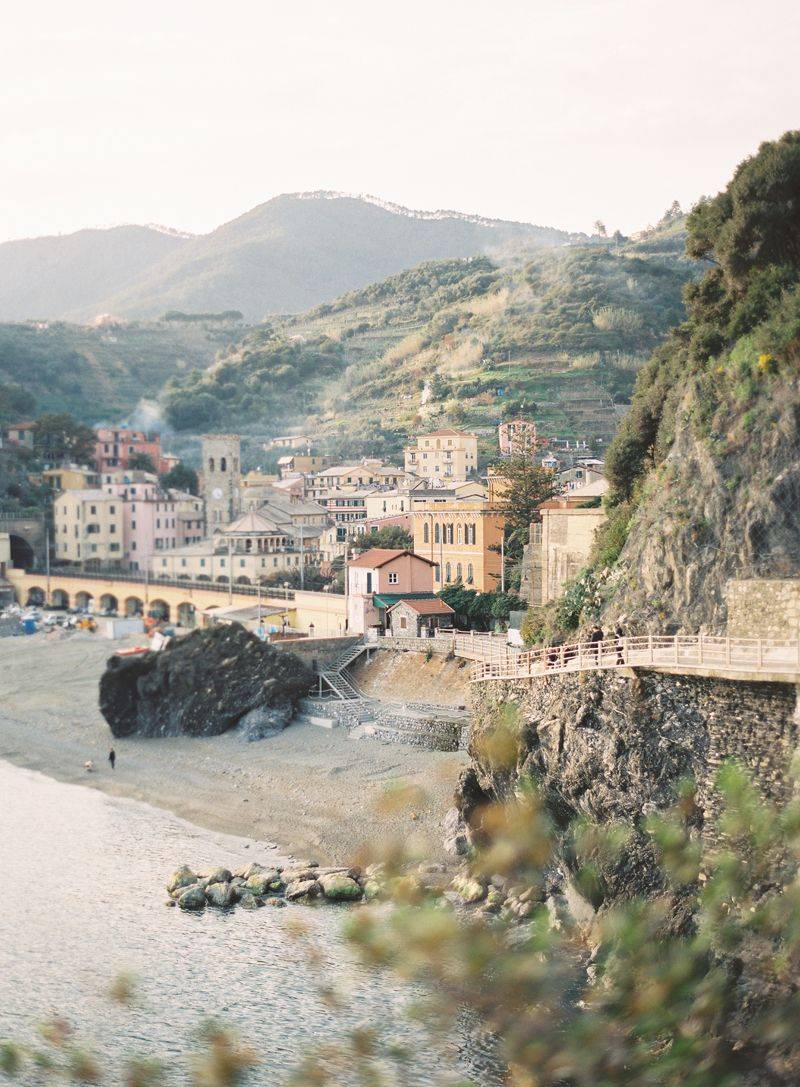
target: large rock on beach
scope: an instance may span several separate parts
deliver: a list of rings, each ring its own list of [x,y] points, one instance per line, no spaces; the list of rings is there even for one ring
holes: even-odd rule
[[[184,892],[178,900],[178,906],[182,909],[192,911],[203,909],[206,904],[206,893],[199,884],[196,884]]]
[[[169,643],[163,650],[130,657],[111,656],[100,682],[99,706],[114,736],[216,736],[241,724],[249,738],[271,734],[289,724],[299,700],[313,686],[313,674],[296,655],[277,650],[236,623],[197,631]]]
[[[362,889],[358,883],[348,875],[343,873],[320,875],[319,883],[326,898],[333,901],[351,901],[362,898]]]
[[[190,886],[198,882],[198,877],[187,865],[182,865],[172,873],[167,883],[166,888],[170,894],[179,889]]]

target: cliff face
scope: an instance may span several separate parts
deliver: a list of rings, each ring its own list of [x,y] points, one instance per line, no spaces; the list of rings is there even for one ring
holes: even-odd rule
[[[786,578],[800,576],[800,390],[794,377],[767,380],[749,410],[730,416],[726,433],[699,433],[702,392],[690,386],[676,412],[673,446],[662,464],[650,474],[619,561],[620,581],[606,613],[609,624],[621,617],[635,630],[724,633],[727,619],[725,592],[729,579],[759,577]]]
[[[472,775],[462,780],[459,806],[468,819],[482,798],[503,800],[526,781],[533,781],[541,790],[553,822],[564,830],[579,816],[598,824],[620,824],[631,834],[621,859],[603,871],[606,898],[615,900],[653,892],[661,879],[642,823],[647,815],[673,805],[678,784],[689,777],[697,783],[697,827],[713,838],[716,797],[712,780],[722,762],[733,757],[747,769],[765,796],[783,802],[792,788],[787,771],[798,741],[797,690],[792,684],[744,682],[642,671],[635,674],[625,671],[544,677],[530,681],[473,684]],[[510,728],[515,740],[516,757],[498,768],[487,755],[493,744],[485,742],[500,725]],[[567,870],[570,863],[567,849],[562,857]]]

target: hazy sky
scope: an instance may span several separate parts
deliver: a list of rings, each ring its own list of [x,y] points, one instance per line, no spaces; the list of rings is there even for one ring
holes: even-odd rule
[[[122,222],[156,222],[202,232],[281,192],[324,188],[369,193],[417,208],[450,208],[574,229],[590,229],[596,217],[627,232],[657,218],[675,197],[690,205],[700,193],[719,191],[737,162],[764,140],[800,124],[800,4],[795,0],[430,0],[288,0],[135,0],[37,0],[5,9],[0,30],[0,240]]]

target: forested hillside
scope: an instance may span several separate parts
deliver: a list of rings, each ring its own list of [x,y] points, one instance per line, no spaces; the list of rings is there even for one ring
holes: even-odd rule
[[[532,409],[548,431],[570,437],[609,439],[633,387],[636,372],[670,327],[683,318],[682,288],[697,270],[682,254],[681,223],[670,221],[637,242],[617,242],[523,254],[502,263],[486,257],[424,264],[302,314],[250,332],[206,374],[179,375],[171,381],[165,398],[169,420],[179,429],[249,425],[269,432],[284,428],[289,420],[309,426],[330,445],[398,452],[409,430],[436,421],[489,429],[504,415]]]
[[[573,626],[594,618],[598,601],[605,601],[609,623],[622,614],[631,628],[724,631],[726,583],[733,577],[800,577],[800,153],[800,132],[790,132],[742,163],[724,192],[698,205],[688,219],[687,252],[709,269],[687,292],[688,314],[639,374],[633,402],[608,453],[609,520],[590,569],[570,591],[559,621]]]
[[[83,422],[94,423],[104,420],[117,421],[131,412],[142,398],[157,398],[170,375],[201,370],[210,365],[216,354],[241,334],[238,323],[210,321],[197,323],[176,320],[95,328],[58,322],[0,324],[0,405],[11,405],[5,414],[56,411],[67,411]]]

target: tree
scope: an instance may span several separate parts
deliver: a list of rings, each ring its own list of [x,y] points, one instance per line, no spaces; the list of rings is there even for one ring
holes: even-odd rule
[[[607,229],[604,223],[598,219],[594,224],[595,233],[604,238],[607,237]]]
[[[186,465],[181,461],[168,471],[160,476],[160,485],[166,489],[175,489],[197,495],[199,490],[198,476],[194,469]]]
[[[405,549],[411,549],[413,545],[413,537],[407,530],[400,525],[388,525],[381,528],[376,532],[365,533],[354,538],[355,545],[362,551],[374,548]]]
[[[94,461],[96,435],[89,426],[76,422],[72,416],[66,413],[49,413],[42,416],[36,421],[34,431],[34,450],[46,463],[55,464],[67,461],[82,464],[88,464]]]
[[[156,467],[152,458],[149,454],[142,452],[136,452],[129,457],[128,466],[131,470],[139,470],[154,473],[156,472]]]
[[[507,621],[512,610],[525,610],[525,603],[512,593],[490,592],[479,592],[473,589],[465,588],[460,581],[445,588],[437,595],[455,611],[455,624],[458,629],[488,631],[493,627],[495,620]]]
[[[530,453],[519,453],[506,458],[495,467],[495,487],[506,515],[505,538],[507,560],[513,563],[519,561],[529,538],[529,525],[538,518],[538,507],[545,501],[555,496],[559,490],[553,472],[538,465],[533,461]]]
[[[7,421],[18,420],[26,415],[30,415],[35,406],[35,399],[31,393],[17,385],[0,385],[0,420]]]

